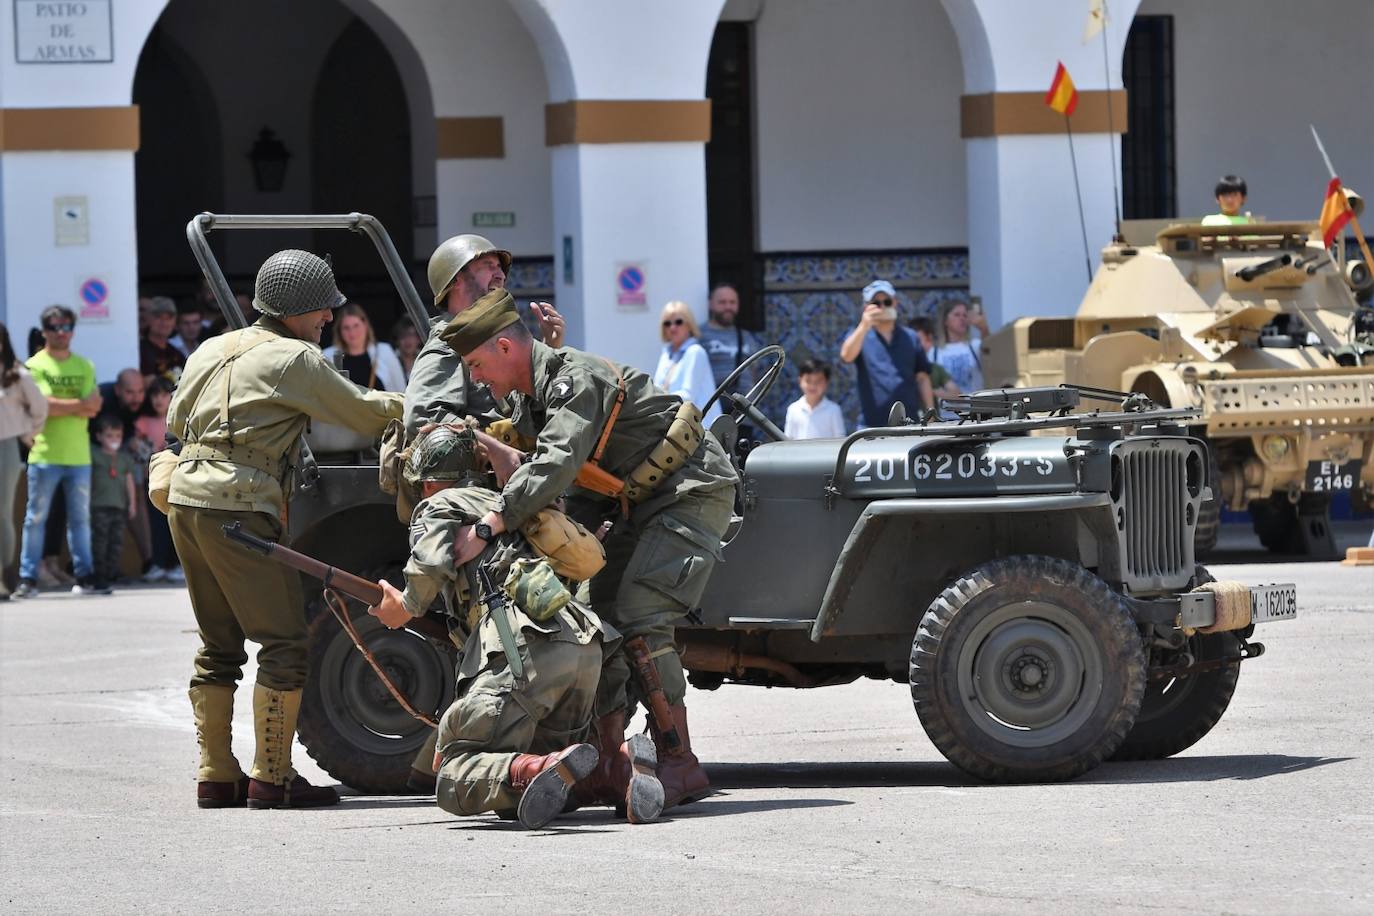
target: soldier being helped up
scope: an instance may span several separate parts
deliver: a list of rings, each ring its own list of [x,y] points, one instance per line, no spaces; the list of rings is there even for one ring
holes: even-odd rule
[[[404,592],[382,580],[384,600],[370,611],[389,627],[398,627],[423,614],[441,594],[455,630],[464,641],[455,701],[440,719],[434,765],[437,770],[437,804],[450,813],[467,816],[488,811],[518,818],[526,828],[542,827],[564,810],[574,783],[580,800],[612,803],[633,823],[655,819],[663,807],[663,789],[654,774],[655,745],[645,735],[634,736],[609,753],[585,742],[592,726],[594,703],[603,666],[620,648],[621,636],[571,596],[568,585],[598,572],[605,559],[594,536],[555,510],[545,510],[516,532],[497,535],[479,521],[499,504],[500,494],[490,489],[474,429],[449,424],[424,430],[407,463],[405,475],[418,485],[422,499],[412,515]],[[479,557],[457,566],[454,546],[470,529],[487,543]]]

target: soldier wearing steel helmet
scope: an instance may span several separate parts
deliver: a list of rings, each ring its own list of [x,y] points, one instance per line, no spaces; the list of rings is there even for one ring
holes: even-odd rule
[[[493,811],[515,815],[526,827],[539,828],[562,812],[573,784],[590,784],[595,770],[608,770],[614,782],[610,800],[634,823],[653,820],[662,809],[663,790],[652,771],[657,759],[653,743],[641,734],[606,752],[605,766],[598,768],[598,749],[587,743],[602,666],[619,648],[620,636],[572,597],[566,583],[604,563],[596,538],[582,529],[580,541],[592,545],[594,564],[541,553],[539,532],[526,529],[491,539],[480,555],[463,564],[456,562],[453,543],[497,504],[501,496],[489,487],[475,432],[471,428],[438,425],[422,431],[405,470],[424,496],[412,515],[404,592],[382,579],[383,602],[369,611],[389,627],[401,627],[442,596],[454,629],[464,641],[455,700],[439,721],[433,765],[438,771],[437,804],[456,816]],[[479,566],[505,591],[506,601],[484,605]]]
[[[400,394],[360,390],[321,357],[320,332],[344,300],[329,264],[309,252],[287,249],[269,257],[257,274],[253,306],[263,315],[254,325],[208,340],[189,358],[167,415],[167,431],[182,443],[168,494],[170,529],[183,565],[202,644],[196,656],[190,694],[200,747],[197,795],[199,807],[309,807],[337,803],[335,790],[312,786],[291,768],[291,749],[306,671],[306,623],[297,574],[224,538],[221,527],[236,522],[255,535],[274,541],[280,539],[290,468],[298,454],[298,443],[310,417],[375,436],[403,412]],[[253,702],[256,748],[251,772],[245,776],[231,749],[230,727],[234,692],[245,661],[244,638],[261,644]]]
[[[438,332],[453,317],[491,290],[504,288],[511,263],[511,254],[480,235],[464,234],[447,239],[432,253],[427,270],[434,305],[444,311],[433,323],[428,339],[416,358],[405,393],[405,430],[408,441],[426,424],[458,421],[470,415],[489,422],[510,412],[497,403],[486,390],[471,384],[460,357],[438,337]],[[537,302],[530,305],[545,341],[555,347],[563,345],[564,320],[550,304]]]

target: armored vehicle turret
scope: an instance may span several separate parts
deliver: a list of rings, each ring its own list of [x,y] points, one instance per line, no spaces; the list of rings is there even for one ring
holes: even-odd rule
[[[1335,258],[1322,245],[1315,223],[1271,222],[1216,226],[1141,222],[1124,225],[1125,239],[1105,247],[1101,265],[1074,317],[1019,319],[985,341],[984,378],[996,385],[1041,386],[1065,383],[1142,393],[1160,406],[1201,408],[1202,415],[1191,431],[1211,444],[1213,492],[1198,529],[1199,550],[1214,544],[1220,507],[1250,511],[1260,540],[1271,550],[1329,556],[1336,551],[1328,523],[1332,495],[1348,490],[1358,509],[1374,503],[1374,310],[1356,300],[1374,281],[1365,262]]]

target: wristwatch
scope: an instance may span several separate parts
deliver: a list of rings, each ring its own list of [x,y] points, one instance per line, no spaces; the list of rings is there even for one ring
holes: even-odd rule
[[[489,543],[494,539],[494,533],[492,528],[489,524],[478,522],[473,527],[474,534],[477,538]]]

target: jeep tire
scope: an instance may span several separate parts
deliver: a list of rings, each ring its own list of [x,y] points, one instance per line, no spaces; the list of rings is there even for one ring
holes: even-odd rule
[[[432,730],[406,713],[393,698],[335,618],[318,597],[309,626],[309,670],[298,721],[298,736],[307,753],[323,770],[343,784],[365,794],[408,794],[406,781],[416,754]],[[355,627],[380,664],[417,709],[438,717],[453,700],[455,688],[454,652],[409,630],[388,630],[358,602],[345,598]]]
[[[1133,724],[1145,691],[1146,663],[1141,636],[1123,600],[1102,581],[1073,562],[1042,556],[1018,556],[985,562],[958,579],[938,596],[924,615],[914,641],[909,671],[914,707],[929,738],[952,763],[976,777],[995,782],[1049,782],[1069,779],[1091,770],[1116,751]]]

